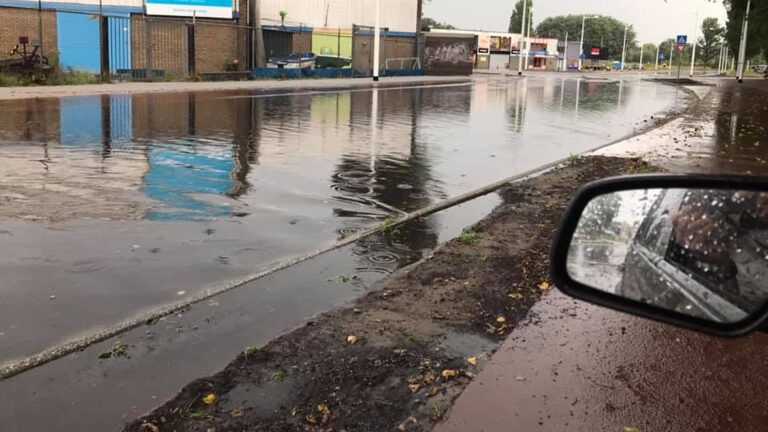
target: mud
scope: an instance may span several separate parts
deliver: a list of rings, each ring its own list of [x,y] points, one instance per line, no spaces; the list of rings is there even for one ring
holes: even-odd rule
[[[379,282],[373,291],[347,307],[339,308],[307,321],[303,326],[259,348],[249,349],[218,374],[189,383],[179,394],[148,415],[126,426],[127,431],[167,430],[180,431],[273,430],[428,430],[448,412],[452,403],[487,362],[501,342],[548,289],[548,248],[560,217],[576,187],[588,181],[636,170],[637,160],[593,156],[499,191],[503,202],[490,215],[424,259]]]

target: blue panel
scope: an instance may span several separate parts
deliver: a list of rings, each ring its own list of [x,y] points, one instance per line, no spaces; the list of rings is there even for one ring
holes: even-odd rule
[[[9,7],[36,9],[40,6],[47,10],[62,10],[72,12],[86,12],[98,15],[99,7],[98,3],[91,4],[54,2],[43,1],[39,6],[38,1],[22,0],[0,0],[0,6]],[[143,6],[138,7],[120,6],[114,6],[106,4],[102,8],[104,15],[122,16],[129,17],[131,13],[143,14],[144,10]]]
[[[110,136],[113,142],[113,147],[119,147],[123,145],[129,146],[132,145],[133,132],[132,121],[132,95],[110,95]]]
[[[169,221],[202,220],[218,217],[226,217],[230,215],[230,207],[196,199],[192,194],[202,194],[225,195],[235,186],[231,176],[235,166],[230,149],[195,153],[191,152],[185,147],[158,143],[149,153],[150,172],[144,177],[145,185],[142,190],[148,197],[160,201],[163,205],[163,209],[150,211],[147,215],[147,219]]]
[[[254,68],[252,71],[252,75],[257,78],[297,78],[301,77],[301,69],[288,69],[266,68]]]
[[[131,25],[129,18],[113,17],[108,17],[108,24],[109,60],[110,72],[116,74],[118,70],[124,70],[131,69],[132,62]]]
[[[72,147],[87,148],[101,145],[103,137],[102,132],[102,100],[101,96],[87,96],[89,97],[66,98],[61,99],[60,106],[60,124],[61,146]]]
[[[70,68],[98,73],[100,69],[99,42],[100,38],[98,17],[92,19],[93,15],[85,14],[57,12],[59,61],[62,68]]]

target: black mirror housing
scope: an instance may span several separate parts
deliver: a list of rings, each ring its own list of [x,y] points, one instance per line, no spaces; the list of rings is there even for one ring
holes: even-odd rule
[[[596,288],[574,279],[568,269],[568,256],[578,226],[586,208],[595,198],[610,194],[636,190],[665,189],[688,189],[742,191],[768,193],[768,179],[742,176],[653,174],[609,178],[585,185],[576,194],[564,216],[552,247],[550,272],[555,285],[565,294],[584,301],[641,317],[674,325],[680,327],[722,337],[739,337],[758,329],[768,316],[768,301],[764,302],[736,322],[719,322],[686,314]],[[768,295],[768,279],[760,282]]]

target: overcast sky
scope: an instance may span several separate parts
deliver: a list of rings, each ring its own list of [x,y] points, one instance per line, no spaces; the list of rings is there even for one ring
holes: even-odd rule
[[[717,17],[723,26],[727,15],[721,0],[710,1],[706,0],[620,0],[533,0],[534,8],[534,26],[548,16],[571,14],[593,13],[610,16],[633,25],[640,41],[656,43],[679,34],[687,34],[691,39],[695,23],[695,12],[699,12],[698,28],[705,17]],[[442,21],[452,24],[458,28],[497,31],[507,31],[509,19],[516,0],[432,0],[425,7],[424,15]]]

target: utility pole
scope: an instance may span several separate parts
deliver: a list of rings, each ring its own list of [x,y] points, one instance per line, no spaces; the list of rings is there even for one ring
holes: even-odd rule
[[[695,24],[693,34],[693,38],[692,40],[693,46],[691,64],[690,73],[690,77],[693,77],[694,73],[694,67],[696,55],[697,43],[697,32],[699,23],[698,22],[698,12],[696,12]]]
[[[658,72],[658,66],[660,50],[660,44],[657,44],[657,50],[655,64],[655,74],[659,73]]]
[[[566,30],[565,37],[565,42],[563,56],[562,70],[567,71],[567,59],[568,39],[568,33]]]
[[[642,73],[643,67],[643,60],[644,46],[641,42],[641,49],[639,65],[639,72]]]
[[[381,0],[376,0],[375,18],[374,37],[374,46],[373,73],[373,81],[379,81],[380,53],[380,47],[381,39],[380,34],[381,30],[380,25]]]
[[[528,22],[527,37],[530,38],[531,33],[532,23],[533,5],[531,5],[531,7],[528,12]],[[529,66],[530,54],[531,51],[529,46],[525,58],[525,70],[527,70]]]
[[[518,75],[521,76],[522,74],[523,49],[525,41],[526,18],[527,6],[527,0],[523,0],[523,7],[521,31],[521,36],[519,45],[518,68]]]
[[[673,61],[673,55],[674,45],[673,41],[675,40],[674,36],[670,41],[669,45],[670,50],[669,55],[668,74],[668,76],[671,76],[671,69]]]
[[[262,68],[266,67],[266,58],[263,35],[261,23],[260,6],[261,8],[261,0],[251,0],[252,4],[250,10],[252,13],[251,25],[253,26],[252,30],[255,34],[254,40],[255,48],[255,59],[254,63],[257,68]]]
[[[742,30],[742,34],[739,51],[738,58],[738,62],[737,79],[738,83],[743,83],[744,66],[746,51],[747,40],[748,24],[750,8],[751,4],[751,0],[747,0],[747,4],[745,14]]]
[[[626,51],[626,41],[627,35],[628,25],[625,25],[623,43],[622,54],[622,58],[621,71],[624,71],[624,67]]]
[[[580,49],[578,67],[579,72],[582,68],[582,57],[584,53],[583,47],[584,35],[586,16],[583,16],[582,19],[581,37],[580,42]]]

